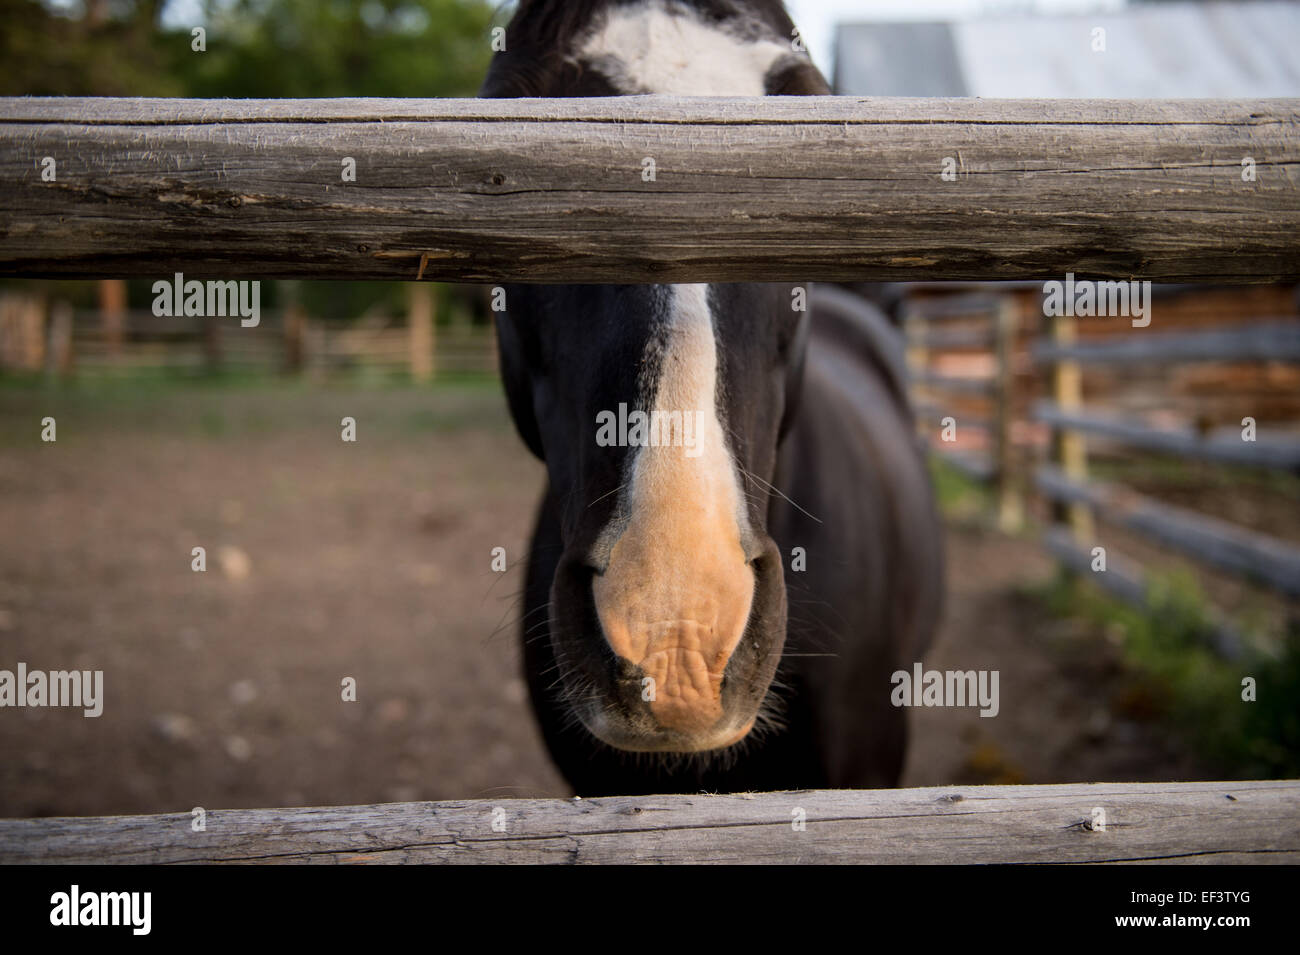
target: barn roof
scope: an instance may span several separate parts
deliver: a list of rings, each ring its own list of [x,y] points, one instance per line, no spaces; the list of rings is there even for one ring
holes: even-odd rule
[[[1300,58],[1295,51],[1300,32],[1300,3],[1270,2],[1165,3],[1140,5],[1106,13],[1052,16],[1006,15],[952,22],[880,22],[839,24],[836,35],[834,85],[837,92],[854,95],[1022,97],[1048,98],[1265,97],[1300,96]],[[1092,52],[1093,30],[1105,29],[1105,53]]]

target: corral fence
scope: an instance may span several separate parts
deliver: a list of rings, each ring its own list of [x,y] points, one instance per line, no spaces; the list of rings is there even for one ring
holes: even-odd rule
[[[1179,426],[1153,425],[1142,417],[1085,404],[1080,381],[1088,365],[1102,365],[1111,370],[1141,365],[1171,369],[1191,363],[1289,364],[1300,371],[1300,316],[1260,316],[1246,327],[1224,326],[1170,333],[1125,334],[1080,340],[1075,329],[1079,319],[1053,318],[1051,339],[1035,346],[1035,359],[1051,368],[1053,399],[1038,402],[1033,414],[1053,430],[1053,461],[1036,469],[1033,480],[1039,493],[1053,502],[1055,522],[1046,532],[1045,543],[1066,565],[1083,571],[1103,557],[1094,519],[1106,521],[1223,572],[1236,575],[1293,599],[1300,598],[1300,545],[1213,515],[1163,502],[1118,483],[1090,479],[1085,442],[1094,440],[1149,454],[1300,475],[1300,418],[1292,414],[1288,429],[1271,430],[1258,411],[1222,426],[1207,417]],[[1094,577],[1113,594],[1140,602],[1149,588],[1141,563],[1107,548],[1105,571]],[[1220,648],[1229,655],[1236,651],[1233,633],[1221,627]]]
[[[1300,477],[1300,286],[1254,289],[1161,285],[1153,288],[1147,323],[1134,329],[1128,317],[1093,318],[1046,314],[1043,283],[999,283],[955,288],[922,284],[909,287],[898,308],[907,338],[913,395],[922,434],[942,462],[995,491],[997,524],[1010,531],[1020,527],[1027,492],[1047,503],[1043,543],[1065,568],[1084,573],[1114,595],[1140,606],[1149,600],[1150,579],[1142,561],[1110,546],[1100,522],[1292,600],[1300,596],[1300,541],[1276,536],[1266,524],[1253,529],[1196,508],[1172,504],[1116,481],[1090,476],[1088,447],[1108,461],[1135,454],[1181,466],[1189,461]],[[1239,651],[1239,637],[1228,624],[1216,624],[1217,648],[1230,656]]]
[[[1007,531],[1018,529],[1023,519],[1022,489],[1018,484],[1018,471],[1012,459],[1017,390],[1013,382],[1014,356],[1018,330],[1028,323],[1018,291],[1026,283],[1004,283],[998,286],[973,286],[959,290],[921,285],[909,288],[900,309],[913,392],[913,404],[922,432],[931,448],[942,460],[969,478],[995,487],[998,526]]]
[[[299,374],[314,378],[350,373],[408,376],[413,381],[430,381],[443,374],[496,374],[495,333],[493,323],[465,320],[437,323],[431,284],[411,285],[405,313],[373,307],[352,321],[314,317],[301,305],[261,310],[256,329],[240,327],[238,318],[211,319],[199,316],[158,316],[149,311],[102,304],[98,309],[75,308],[58,298],[13,291],[0,291],[0,371],[42,372],[52,377],[151,373],[208,374],[224,371]],[[110,289],[125,283],[106,279],[99,284]]]
[[[206,811],[204,831],[195,831],[191,811],[152,815],[0,820],[0,865],[29,863],[98,864],[297,863],[301,864],[462,863],[530,864],[725,863],[987,864],[1292,863],[1300,860],[1300,830],[1294,810],[1300,787],[1297,781],[1241,781],[1220,783],[1113,783],[678,795],[576,799],[492,799],[333,807]]]
[[[636,97],[564,100],[254,100],[0,99],[0,275],[53,278],[310,278],[490,282],[1041,281],[1065,276],[1177,283],[1277,283],[1300,278],[1300,101],[1033,101],[776,97],[724,99]],[[104,861],[709,860],[979,861],[1296,860],[1300,853],[1294,782],[1036,787],[510,802],[507,833],[484,824],[484,802],[212,813],[220,824],[194,838],[188,815],[0,821],[0,861]],[[1038,483],[1066,505],[1111,506],[1060,453]],[[1016,398],[994,364],[987,473],[1001,476],[1014,432],[996,421]],[[1092,412],[1061,387],[1039,419],[1064,436],[1097,431]],[[1067,375],[1091,357],[1063,333],[1042,357]],[[1002,307],[982,303],[995,353],[1006,355],[1014,324]],[[1274,583],[1293,584],[1291,553],[1270,552]],[[937,353],[943,330],[919,327],[911,346]],[[1262,570],[1258,541],[1228,561]],[[807,841],[790,831],[790,808],[806,809]],[[929,402],[954,384],[936,372]],[[1003,502],[1015,487],[1001,477]],[[356,180],[339,177],[351,161]]]

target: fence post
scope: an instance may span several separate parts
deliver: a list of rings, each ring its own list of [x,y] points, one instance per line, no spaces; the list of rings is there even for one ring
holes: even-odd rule
[[[429,283],[414,282],[408,284],[408,346],[411,378],[416,382],[425,383],[434,379],[434,309],[433,286]]]
[[[284,365],[284,373],[296,375],[302,373],[304,362],[306,312],[302,305],[296,302],[290,302],[283,311],[283,333],[285,354]]]
[[[45,343],[45,376],[52,379],[63,376],[69,370],[71,363],[71,344],[73,328],[73,310],[71,305],[63,300],[56,300],[50,310]]]
[[[1064,426],[1056,426],[1053,431],[1052,452],[1054,461],[1073,481],[1085,483],[1087,474],[1085,438],[1080,432]],[[1077,410],[1082,404],[1082,371],[1078,362],[1070,359],[1057,359],[1053,364],[1051,385],[1055,404],[1068,411]],[[1075,541],[1080,544],[1091,546],[1095,536],[1095,529],[1091,512],[1085,503],[1076,502],[1054,502],[1052,506],[1053,520],[1066,522]],[[1073,345],[1077,339],[1077,330],[1073,316],[1056,315],[1051,318],[1050,332],[1053,343],[1058,346]]]
[[[43,295],[4,292],[0,294],[0,369],[7,367],[36,371],[44,367],[47,352],[46,327],[47,296]]]
[[[108,355],[119,358],[123,348],[127,302],[127,288],[124,280],[116,279],[106,279],[98,282],[98,299],[100,311],[101,331]]]
[[[1014,464],[1014,450],[1011,438],[1013,419],[1014,348],[1017,325],[1017,301],[1009,294],[1002,294],[993,317],[995,325],[995,351],[997,374],[995,397],[995,463],[998,498],[998,526],[1005,534],[1019,530],[1023,520],[1023,506],[1019,486],[1019,476]]]

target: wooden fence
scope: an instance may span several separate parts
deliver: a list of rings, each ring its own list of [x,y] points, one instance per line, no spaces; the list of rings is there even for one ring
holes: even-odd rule
[[[1300,101],[872,99],[843,97],[676,98],[657,97],[552,100],[168,100],[48,98],[0,98],[0,274],[81,278],[149,276],[401,279],[660,282],[969,279],[1039,279],[1064,274],[1171,281],[1267,282],[1294,278],[1300,267]]]
[[[1036,785],[853,791],[811,791],[724,795],[681,795],[584,799],[476,800],[317,808],[206,811],[203,831],[195,831],[193,812],[140,816],[0,820],[0,864],[43,863],[552,863],[1048,863],[1300,863],[1300,781]]]
[[[974,480],[993,484],[996,488],[998,525],[1004,530],[1017,530],[1024,516],[1018,474],[1012,459],[1013,389],[1012,354],[1022,316],[1005,286],[934,296],[905,298],[901,311],[916,413],[931,449],[953,467]],[[991,372],[982,376],[955,376],[933,369],[933,354],[954,350],[987,356]],[[964,429],[975,429],[984,439],[976,451],[962,450],[957,438]],[[963,320],[964,327],[956,329],[936,327],[952,320]],[[972,413],[963,406],[972,399],[984,406]]]
[[[368,100],[226,101],[0,98],[0,275],[107,279],[146,276],[589,282],[1036,280],[1065,274],[1174,282],[1258,283],[1300,279],[1300,101],[1034,101],[772,97],[741,99],[633,98],[563,100]],[[503,802],[505,832],[492,829],[492,801],[210,813],[205,832],[193,832],[190,815],[0,821],[0,861],[856,861],[943,862],[1300,861],[1299,782],[1245,782],[972,788]],[[1086,427],[1085,411],[1057,399],[1055,428],[1070,436]],[[1089,357],[1063,338],[1049,358],[1063,368]],[[1105,508],[1109,501],[1086,488],[1065,503]],[[999,425],[992,444],[999,467],[1009,443]],[[1002,312],[994,310],[993,343],[1008,341]],[[914,347],[937,347],[939,332],[921,331]],[[1184,355],[1214,348],[1204,339],[1178,345]],[[1292,582],[1290,557],[1275,565],[1281,583]],[[1005,410],[1005,382],[991,392]]]
[[[1154,301],[1155,327],[1078,338],[1081,319],[1043,316],[1040,284],[1003,283],[940,293],[930,285],[904,299],[900,309],[907,337],[913,391],[921,430],[940,459],[972,479],[996,487],[999,525],[1010,530],[1019,525],[1022,489],[1032,490],[1049,504],[1043,543],[1067,568],[1084,573],[1095,571],[1094,547],[1105,548],[1105,570],[1091,575],[1102,587],[1138,605],[1148,601],[1148,576],[1140,562],[1108,545],[1098,523],[1120,528],[1149,542],[1292,599],[1300,598],[1300,544],[1211,515],[1160,501],[1117,482],[1089,479],[1087,440],[1092,439],[1118,451],[1300,475],[1300,420],[1294,407],[1281,409],[1291,427],[1279,429],[1277,421],[1252,421],[1252,434],[1239,422],[1214,428],[1192,419],[1183,424],[1151,423],[1150,416],[1106,406],[1107,387],[1093,388],[1092,404],[1083,404],[1085,369],[1101,367],[1120,380],[1128,369],[1168,369],[1193,363],[1246,363],[1255,368],[1292,364],[1297,373],[1284,381],[1300,381],[1300,313],[1252,320],[1238,313],[1233,323],[1161,330],[1171,296],[1213,295],[1213,289],[1172,289]],[[1013,434],[1029,418],[1047,430],[1043,444],[1013,449]],[[1239,634],[1221,622],[1214,637],[1223,652],[1238,652]],[[934,367],[953,357],[946,367],[976,367],[981,374],[957,376]],[[955,440],[967,428],[983,436],[975,443]],[[1034,399],[1041,390],[1051,397]]]
[[[224,371],[304,374],[313,378],[352,373],[408,376],[414,381],[428,381],[440,374],[496,374],[496,349],[493,325],[464,322],[439,327],[420,296],[412,296],[412,307],[405,316],[379,310],[350,321],[316,320],[299,307],[263,310],[257,328],[240,328],[237,320],[156,316],[146,310],[124,308],[113,313],[71,308],[67,303],[26,294],[0,292],[0,371],[43,371],[54,377],[73,375],[80,377],[161,372],[179,374]],[[426,291],[431,287],[422,283],[410,289]]]
[[[1239,576],[1290,598],[1300,598],[1300,545],[1220,518],[1155,500],[1117,483],[1089,479],[1085,441],[1091,436],[1124,449],[1176,458],[1300,474],[1300,430],[1270,433],[1267,424],[1250,417],[1218,429],[1192,424],[1174,427],[1152,425],[1135,416],[1083,405],[1080,384],[1084,365],[1102,363],[1112,368],[1138,364],[1163,367],[1202,361],[1300,362],[1300,315],[1285,321],[1261,321],[1248,327],[1167,332],[1142,330],[1078,341],[1073,326],[1079,319],[1055,317],[1051,339],[1034,345],[1035,358],[1050,368],[1054,399],[1037,403],[1033,415],[1053,431],[1053,460],[1037,468],[1033,479],[1039,493],[1054,503],[1057,522],[1046,530],[1047,546],[1072,567],[1092,566],[1097,547],[1105,547],[1105,571],[1092,575],[1104,587],[1124,597],[1146,591],[1145,573],[1136,562],[1106,546],[1095,521],[1105,521],[1218,570]]]

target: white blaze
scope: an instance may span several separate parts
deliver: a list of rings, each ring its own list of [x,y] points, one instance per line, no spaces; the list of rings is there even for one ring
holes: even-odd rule
[[[642,5],[612,7],[580,44],[579,56],[595,62],[608,57],[619,62],[623,75],[609,79],[626,81],[630,87],[623,92],[646,92],[681,95],[758,96],[765,95],[764,76],[778,59],[793,54],[790,43],[772,38],[745,40],[701,19],[695,11],[670,5],[660,0],[653,0]]]
[[[711,520],[724,524],[732,519],[737,542],[747,521],[740,484],[717,408],[718,356],[706,284],[671,285],[672,295],[670,328],[665,341],[652,408],[666,416],[674,412],[690,413],[695,422],[695,448],[686,449],[673,442],[669,446],[643,447],[636,452],[627,501],[633,511],[641,504],[671,505],[673,493],[690,493],[708,508]]]
[[[652,406],[657,412],[691,412],[697,423],[696,445],[692,454],[678,442],[637,447],[623,498],[624,524],[607,526],[605,534],[614,535],[605,572],[593,578],[593,597],[604,634],[615,654],[640,666],[656,690],[649,707],[662,727],[696,735],[700,748],[725,745],[748,730],[724,718],[720,689],[726,665],[744,633],[756,584],[742,544],[747,520],[737,473],[717,411],[718,357],[706,285],[672,285],[673,295]]]
[[[764,77],[775,62],[793,53],[788,41],[775,37],[748,41],[702,18],[696,11],[662,0],[649,0],[641,4],[609,8],[580,42],[579,58],[615,61],[621,75],[609,79],[629,84],[631,91],[681,95],[754,96],[765,95]],[[639,495],[663,481],[665,468],[698,467],[695,480],[708,487],[716,507],[729,506],[740,529],[749,527],[737,476],[716,411],[717,351],[707,297],[708,285],[673,285],[672,322],[652,409],[665,413],[695,411],[699,459],[685,460],[680,449],[642,449],[635,453],[630,491],[624,499],[634,509]]]

